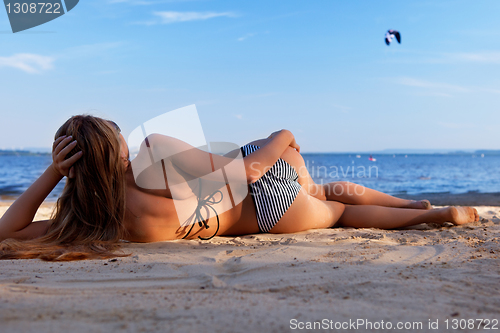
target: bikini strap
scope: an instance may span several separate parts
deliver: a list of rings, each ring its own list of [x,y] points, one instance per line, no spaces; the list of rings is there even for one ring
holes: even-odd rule
[[[201,177],[199,180],[199,191],[197,207],[196,207],[194,215],[195,215],[195,221],[197,221],[200,227],[205,227],[205,229],[209,229],[208,221],[210,217],[210,213],[209,208],[214,212],[217,220],[217,228],[215,232],[211,237],[205,238],[198,236],[199,239],[204,240],[209,240],[216,236],[216,235],[219,230],[220,224],[219,217],[214,207],[211,206],[221,202],[223,198],[223,193],[219,190],[215,191],[206,198],[202,200],[201,189]],[[187,233],[182,239],[185,239],[191,232],[196,222],[191,225],[191,227]],[[202,208],[204,208],[207,217],[203,218],[202,212]],[[216,201],[215,196],[220,193],[220,198]]]

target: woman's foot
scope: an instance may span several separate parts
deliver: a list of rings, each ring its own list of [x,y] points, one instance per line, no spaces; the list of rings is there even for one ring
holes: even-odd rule
[[[459,225],[472,222],[479,221],[479,215],[476,209],[472,207],[466,207],[452,206],[450,207],[443,208],[444,218],[444,222],[450,222],[456,225]]]
[[[430,210],[432,207],[429,201],[427,200],[418,200],[420,201],[412,200],[414,201],[409,201],[408,205],[405,208],[419,209]]]

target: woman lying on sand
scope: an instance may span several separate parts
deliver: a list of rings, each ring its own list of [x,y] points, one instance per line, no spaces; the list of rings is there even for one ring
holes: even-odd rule
[[[110,121],[87,115],[72,117],[56,132],[52,155],[54,161],[47,169],[11,206],[0,220],[0,259],[37,258],[48,260],[68,260],[94,258],[108,258],[117,255],[112,252],[121,239],[136,242],[152,242],[188,238],[210,238],[218,227],[217,236],[254,234],[259,232],[290,233],[313,229],[338,227],[374,228],[391,229],[425,223],[438,223],[451,222],[457,225],[480,220],[477,211],[470,207],[449,207],[432,210],[429,201],[411,201],[398,198],[348,182],[338,182],[321,185],[315,184],[306,169],[299,147],[290,131],[284,130],[272,134],[269,138],[255,141],[242,148],[247,183],[252,193],[259,195],[249,195],[233,208],[216,215],[204,216],[205,221],[181,227],[168,184],[165,190],[148,190],[137,186],[132,170],[127,144],[118,127]],[[37,209],[64,176],[69,177],[51,220],[32,222]],[[189,170],[196,167],[186,157],[171,161],[171,167]],[[145,144],[152,145],[172,144],[172,138],[153,134]],[[193,149],[195,154],[209,156],[214,165],[225,165],[224,157]],[[265,187],[280,190],[282,195],[278,196],[265,192]]]

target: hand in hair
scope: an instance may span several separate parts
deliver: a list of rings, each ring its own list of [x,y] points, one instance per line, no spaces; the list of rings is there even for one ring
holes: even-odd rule
[[[74,178],[74,170],[72,167],[76,161],[80,159],[83,154],[81,150],[72,156],[66,159],[69,152],[75,148],[77,144],[77,140],[71,141],[73,136],[61,136],[54,141],[52,154],[53,164],[52,164],[54,171],[55,171],[62,176],[66,176],[70,178]]]

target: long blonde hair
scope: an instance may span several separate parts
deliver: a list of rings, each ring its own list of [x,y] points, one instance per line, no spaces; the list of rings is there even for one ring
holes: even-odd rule
[[[106,258],[125,255],[112,252],[118,247],[119,240],[125,236],[126,231],[123,224],[125,212],[125,167],[120,155],[120,146],[119,135],[112,122],[99,118],[87,115],[79,115],[71,118],[64,123],[55,134],[55,138],[65,135],[72,135],[77,142],[77,146],[68,154],[67,158],[81,150],[83,154],[82,158],[73,165],[75,178],[68,178],[63,191],[58,200],[46,235],[33,240],[21,241],[10,239],[0,243],[0,259],[9,259],[36,258],[52,261],[62,261],[99,258]]]

